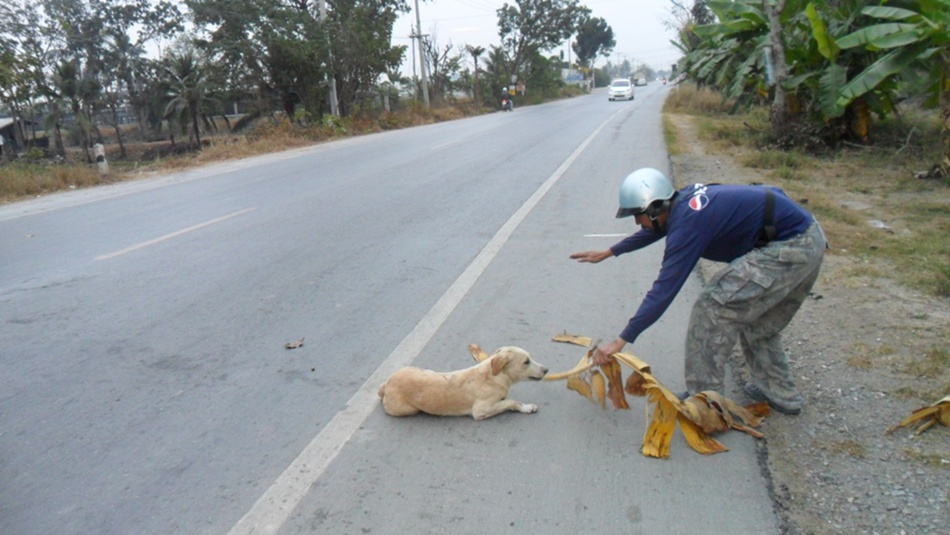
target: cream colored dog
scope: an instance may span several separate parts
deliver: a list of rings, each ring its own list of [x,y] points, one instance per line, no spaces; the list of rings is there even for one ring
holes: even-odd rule
[[[534,361],[526,351],[520,348],[508,346],[499,348],[488,358],[469,368],[447,373],[443,373],[412,367],[406,367],[395,372],[379,389],[378,394],[381,398],[386,413],[393,416],[408,416],[421,412],[441,416],[455,416],[470,415],[478,421],[508,411],[517,411],[523,413],[535,413],[539,408],[534,404],[526,404],[506,398],[512,384],[526,380],[540,380],[549,372],[547,368]]]

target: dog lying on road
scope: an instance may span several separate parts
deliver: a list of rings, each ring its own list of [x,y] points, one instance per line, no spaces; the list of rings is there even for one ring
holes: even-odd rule
[[[497,349],[490,357],[470,368],[447,373],[443,373],[412,367],[406,367],[395,372],[379,389],[378,393],[381,398],[386,413],[393,416],[407,416],[422,412],[439,416],[455,416],[470,415],[477,420],[482,420],[507,411],[526,413],[537,413],[538,407],[534,404],[525,404],[507,398],[509,388],[515,383],[526,380],[541,380],[549,370],[545,367],[534,361],[526,351],[517,347],[508,346]]]

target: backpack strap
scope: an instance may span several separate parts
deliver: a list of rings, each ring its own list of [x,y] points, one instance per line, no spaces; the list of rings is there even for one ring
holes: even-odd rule
[[[765,246],[777,236],[777,229],[774,224],[774,218],[775,196],[774,191],[766,187],[765,192],[765,204],[763,221],[763,225],[760,231],[758,239],[755,245],[756,248]]]

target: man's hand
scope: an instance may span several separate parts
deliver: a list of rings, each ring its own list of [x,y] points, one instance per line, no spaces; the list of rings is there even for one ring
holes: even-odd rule
[[[598,366],[603,366],[610,363],[610,356],[621,351],[626,344],[626,341],[618,337],[617,339],[602,347],[598,347],[592,356],[594,364]]]
[[[599,251],[587,251],[571,254],[570,258],[576,260],[581,263],[598,263],[614,255],[610,249],[606,249]]]

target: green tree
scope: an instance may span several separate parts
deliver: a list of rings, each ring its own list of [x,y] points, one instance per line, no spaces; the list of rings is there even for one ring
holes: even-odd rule
[[[140,138],[144,140],[149,138],[148,125],[148,111],[151,98],[158,90],[154,61],[145,57],[147,44],[177,35],[182,31],[182,15],[176,3],[163,0],[156,2],[148,0],[124,0],[120,2],[99,0],[101,9],[106,13],[102,43],[102,84],[110,90],[105,95],[113,97],[106,105],[113,109],[117,104],[128,104],[135,114]]]
[[[402,62],[406,49],[404,45],[392,46],[392,33],[395,22],[400,13],[408,12],[408,7],[404,0],[333,0],[327,2],[330,9],[325,30],[331,45],[333,71],[336,75],[341,115],[347,115],[361,92],[375,88],[379,75],[396,69]]]
[[[507,51],[511,64],[508,70],[511,74],[520,73],[525,63],[530,71],[529,59],[539,57],[540,53],[550,50],[567,40],[576,30],[580,21],[590,13],[589,9],[580,5],[577,0],[515,0],[514,5],[506,3],[497,10],[499,33],[503,47]]]
[[[0,103],[8,107],[13,116],[28,119],[31,124],[36,124],[37,118],[34,114],[38,107],[37,103],[46,100],[41,97],[48,92],[45,88],[49,86],[49,75],[46,71],[46,66],[55,62],[51,53],[41,20],[42,16],[40,6],[27,0],[13,1],[0,4]],[[14,128],[14,138],[17,146],[23,147],[27,139],[26,133],[21,130],[21,123],[17,122]]]
[[[490,76],[490,92],[493,99],[497,96],[501,94],[503,88],[510,85],[510,66],[511,62],[504,48],[498,45],[490,45],[485,62],[484,72]]]
[[[591,18],[585,14],[582,18],[576,32],[576,36],[572,48],[575,53],[578,65],[589,70],[598,56],[609,56],[616,44],[612,29],[603,18]]]
[[[198,150],[201,146],[199,120],[207,106],[214,103],[208,78],[208,71],[196,51],[190,50],[185,50],[181,52],[173,52],[165,58],[163,64],[167,89],[167,102],[164,115],[166,119],[184,124],[191,123],[191,135]]]
[[[82,72],[75,60],[61,61],[56,67],[52,78],[54,86],[54,91],[51,95],[67,102],[74,117],[80,140],[87,162],[93,162],[89,150],[92,146],[95,127],[92,117],[86,105],[91,102],[96,102],[101,92],[101,87],[97,79],[88,71]]]
[[[196,44],[210,60],[209,67],[215,71],[215,78],[222,80],[233,94],[250,94],[255,98],[257,108],[249,111],[252,116],[270,112],[277,105],[291,118],[298,102],[305,103],[318,117],[325,109],[327,58],[326,33],[322,31],[316,6],[307,1],[255,0],[236,2],[229,0],[185,0],[194,21],[198,37]]]

